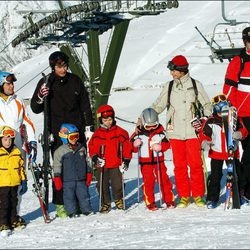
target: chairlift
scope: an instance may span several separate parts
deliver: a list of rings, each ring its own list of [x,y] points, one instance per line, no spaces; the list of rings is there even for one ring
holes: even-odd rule
[[[224,8],[224,0],[221,0],[222,4],[222,16],[223,18],[226,22],[216,24],[213,30],[213,33],[210,42],[209,42],[196,26],[195,28],[203,38],[204,39],[211,50],[211,55],[209,56],[212,62],[213,63],[214,63],[214,59],[218,59],[221,63],[226,58],[229,62],[235,56],[240,54],[240,51],[245,47],[234,43],[231,36],[230,35],[230,31],[226,28],[224,29],[224,33],[218,32],[219,27],[222,26],[235,26],[239,25],[243,26],[245,23],[246,27],[250,26],[250,22],[247,21],[243,22],[238,22],[234,19],[235,20],[230,20],[226,18]],[[227,37],[228,40],[226,46],[225,44],[221,45],[216,41],[216,37],[218,34],[222,34]],[[237,33],[235,32],[231,34],[232,35]],[[240,40],[242,41],[241,37],[240,35]],[[229,45],[228,47],[228,43],[229,41]],[[242,28],[241,31],[243,30]]]

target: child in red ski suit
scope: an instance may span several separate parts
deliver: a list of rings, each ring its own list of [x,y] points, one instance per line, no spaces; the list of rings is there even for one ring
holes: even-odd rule
[[[212,98],[213,110],[213,115],[209,116],[207,120],[203,122],[201,129],[198,128],[199,136],[203,148],[209,148],[209,151],[208,155],[211,159],[211,173],[208,179],[207,207],[210,209],[216,208],[219,200],[220,192],[220,184],[222,176],[222,172],[224,161],[228,160],[228,156],[226,142],[226,137],[224,129],[222,129],[222,122],[221,111],[224,106],[228,106],[229,104],[226,96],[222,94],[223,95],[218,95]],[[245,138],[248,133],[241,120],[238,120],[237,125],[237,130],[233,134],[233,140],[241,140]],[[239,153],[239,149],[237,149],[234,154],[236,159],[235,163],[236,167],[236,171],[239,177],[238,181],[239,189],[242,189],[241,185],[244,185],[244,180],[242,180],[242,176],[239,159],[240,155]]]
[[[164,130],[163,126],[159,123],[158,116],[154,109],[148,108],[143,111],[141,116],[142,124],[143,125],[140,132],[138,134],[134,133],[131,137],[130,140],[133,145],[133,152],[136,153],[140,150],[139,158],[139,162],[143,179],[143,188],[142,186],[144,200],[148,209],[153,211],[158,209],[155,203],[154,189],[155,183],[159,181],[158,177],[160,178],[160,188],[162,193],[162,197],[168,208],[175,208],[174,195],[172,191],[172,184],[167,174],[167,170],[166,166],[164,162],[164,152],[170,148],[170,144],[167,139]],[[158,176],[158,165],[159,163],[160,176]],[[158,153],[158,159],[156,158]]]
[[[108,213],[111,209],[110,184],[112,189],[112,193],[117,209],[124,209],[122,179],[122,173],[128,169],[130,161],[132,157],[132,149],[129,140],[129,136],[127,131],[116,125],[114,109],[109,105],[102,105],[97,112],[97,117],[100,123],[100,127],[93,134],[88,144],[89,150],[89,154],[97,169],[97,188],[102,206],[100,210],[101,213]],[[101,188],[102,192],[100,197],[100,183],[102,183]]]

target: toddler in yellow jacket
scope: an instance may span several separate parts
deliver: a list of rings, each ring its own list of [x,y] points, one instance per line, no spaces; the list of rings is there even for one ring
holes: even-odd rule
[[[26,173],[24,167],[24,161],[22,157],[21,151],[16,147],[14,143],[15,135],[15,131],[11,127],[7,126],[2,126],[0,129],[0,232],[2,236],[8,235],[12,229],[19,227],[24,227],[25,225],[17,214],[18,192],[18,187],[21,185],[20,195],[24,194],[27,190],[27,180]]]

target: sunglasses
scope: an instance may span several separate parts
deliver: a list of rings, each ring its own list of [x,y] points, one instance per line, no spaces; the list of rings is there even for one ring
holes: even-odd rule
[[[73,133],[72,133],[67,136],[68,140],[71,141],[75,141],[79,139],[79,133],[77,132]]]
[[[145,124],[144,127],[146,130],[152,130],[157,128],[158,127],[158,123],[153,125],[147,124]]]
[[[14,74],[11,74],[9,75],[5,78],[4,83],[12,83],[16,81],[17,80]]]
[[[8,129],[4,130],[3,129],[2,134],[5,138],[6,137],[14,138],[15,137],[15,133],[14,130]]]
[[[227,99],[226,95],[222,94],[218,95],[212,98],[212,104],[218,104],[218,103],[227,101]]]

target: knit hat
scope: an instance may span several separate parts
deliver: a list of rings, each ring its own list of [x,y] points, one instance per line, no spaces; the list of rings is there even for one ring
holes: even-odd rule
[[[172,71],[172,70],[176,70],[182,72],[186,72],[188,71],[188,67],[189,65],[187,59],[182,55],[178,55],[176,56],[170,61],[169,62],[167,67]]]

